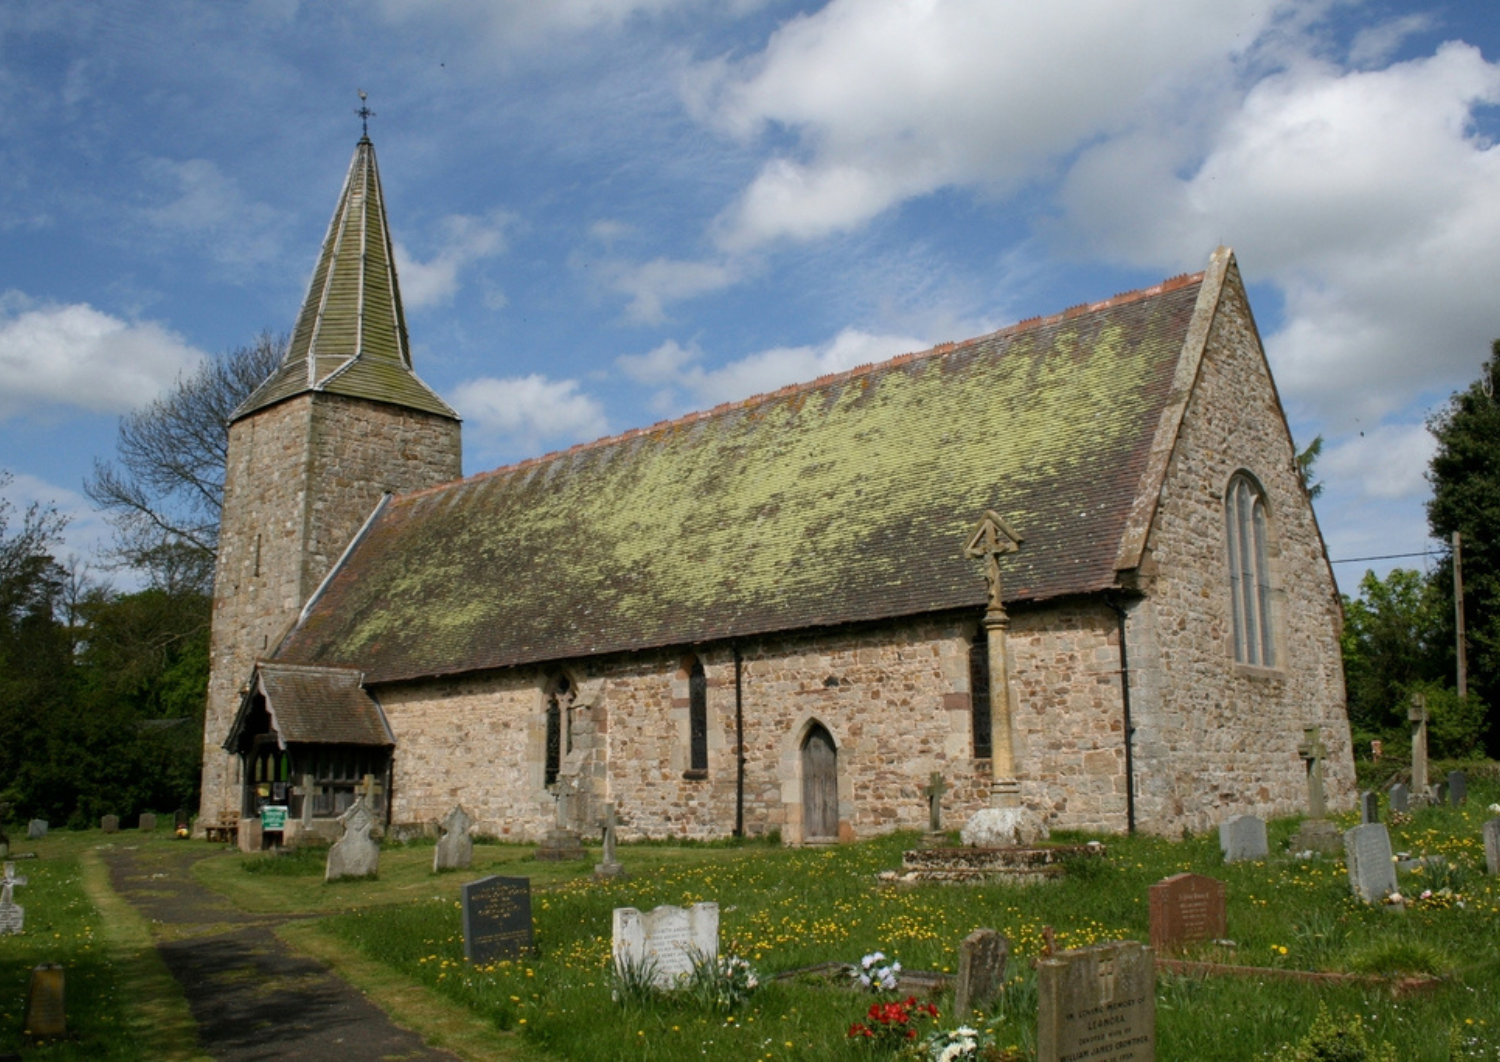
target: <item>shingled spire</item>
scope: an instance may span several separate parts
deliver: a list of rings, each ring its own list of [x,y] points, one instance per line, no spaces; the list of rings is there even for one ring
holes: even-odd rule
[[[401,406],[458,419],[456,412],[414,374],[382,190],[373,145],[366,135],[358,143],[282,366],[235,411],[234,420],[305,392],[324,392]]]

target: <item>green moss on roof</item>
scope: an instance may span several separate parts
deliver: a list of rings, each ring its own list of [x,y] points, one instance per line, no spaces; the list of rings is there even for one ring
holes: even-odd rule
[[[1184,344],[1201,281],[1192,277],[1158,291],[820,381],[392,500],[278,654],[289,662],[358,665],[374,682],[980,606],[986,597],[982,566],[961,553],[965,538],[986,508],[1000,512],[1027,540],[1004,564],[1007,600],[1036,600],[1106,589],[1117,581],[1113,564]]]
[[[393,404],[455,418],[455,412],[414,374],[382,191],[372,142],[362,137],[357,146],[282,366],[235,411],[235,420],[290,397],[310,391],[322,391]]]

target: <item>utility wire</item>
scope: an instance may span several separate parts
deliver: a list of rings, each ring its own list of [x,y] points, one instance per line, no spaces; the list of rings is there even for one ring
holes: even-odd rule
[[[1416,557],[1427,557],[1435,555],[1432,550],[1426,551],[1351,558],[1329,560],[1329,564],[1339,564],[1374,561],[1390,559],[1400,559]]]

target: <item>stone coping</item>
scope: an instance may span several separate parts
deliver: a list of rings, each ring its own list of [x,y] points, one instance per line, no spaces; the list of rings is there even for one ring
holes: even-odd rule
[[[1165,958],[1158,958],[1155,965],[1158,970],[1187,975],[1249,977],[1331,984],[1350,984],[1376,988],[1389,987],[1393,998],[1404,998],[1411,995],[1432,991],[1445,982],[1445,978],[1429,975],[1416,975],[1392,977],[1375,974],[1365,974],[1258,967]]]

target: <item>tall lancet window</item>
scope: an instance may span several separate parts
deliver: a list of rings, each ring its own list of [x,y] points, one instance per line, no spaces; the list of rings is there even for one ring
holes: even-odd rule
[[[704,668],[700,660],[694,657],[689,668],[689,722],[690,744],[690,770],[706,772],[708,768],[707,681]]]
[[[1240,473],[1231,478],[1226,495],[1226,518],[1235,661],[1240,663],[1270,668],[1276,666],[1275,634],[1272,610],[1272,593],[1268,545],[1267,509],[1263,492],[1247,474]]]
[[[557,782],[564,757],[571,750],[570,709],[576,695],[566,675],[559,677],[552,685],[546,701],[546,728],[545,785],[550,786]]]
[[[969,647],[969,662],[970,696],[973,756],[977,759],[988,759],[993,756],[991,710],[991,689],[988,642],[988,633],[982,625],[977,634],[971,641]]]

